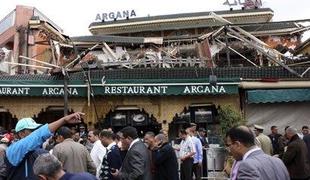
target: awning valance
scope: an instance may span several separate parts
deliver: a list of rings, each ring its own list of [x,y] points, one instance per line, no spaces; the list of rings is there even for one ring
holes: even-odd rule
[[[301,102],[306,101],[310,101],[310,89],[271,89],[267,90],[251,90],[247,91],[247,102],[248,104],[255,103],[268,103],[287,102],[297,102],[295,101]]]
[[[127,79],[115,79],[111,80],[101,79],[95,79],[91,81],[94,95],[143,95],[159,95],[163,96],[168,95],[210,95],[233,94],[237,94],[239,82],[227,81],[222,81],[211,85],[207,79],[133,79],[135,80]],[[63,81],[61,80],[33,80],[23,81],[15,80],[13,81],[0,81],[0,96],[64,96]],[[76,80],[74,81],[69,81],[68,90],[69,96],[82,97],[87,97],[87,94],[89,86],[84,80]]]

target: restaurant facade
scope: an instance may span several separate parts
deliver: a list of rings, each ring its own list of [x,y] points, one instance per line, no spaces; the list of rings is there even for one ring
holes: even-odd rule
[[[13,75],[5,74],[0,77],[0,125],[8,129],[14,128],[18,119],[25,117],[32,117],[40,123],[49,123],[63,116],[65,106],[68,102],[68,113],[80,111],[87,113],[83,118],[83,123],[89,127],[107,128],[111,127],[116,130],[129,125],[137,127],[141,135],[149,130],[157,132],[161,129],[167,130],[172,137],[176,137],[179,129],[186,124],[193,122],[216,133],[219,122],[217,118],[218,110],[221,106],[229,105],[236,111],[241,113],[252,123],[271,124],[272,120],[268,119],[264,121],[251,119],[250,111],[259,116],[252,104],[269,103],[273,102],[268,93],[276,89],[295,94],[295,98],[287,100],[287,102],[308,102],[307,98],[298,99],[304,93],[293,91],[299,89],[308,90],[308,86],[300,82],[308,81],[308,72],[301,78],[281,66],[271,63],[254,48],[250,49],[242,43],[236,43],[229,38],[230,47],[237,47],[241,54],[249,56],[255,62],[251,65],[237,54],[229,53],[222,47],[214,57],[207,59],[205,53],[194,53],[190,52],[200,48],[210,49],[205,39],[210,37],[208,33],[219,34],[216,28],[221,28],[221,34],[226,26],[208,12],[129,19],[118,21],[92,23],[89,28],[94,36],[88,37],[72,37],[73,44],[81,52],[99,42],[93,40],[106,40],[97,50],[104,50],[105,60],[108,55],[114,57],[118,48],[111,47],[123,45],[122,49],[145,50],[147,46],[154,47],[160,46],[153,41],[145,43],[146,39],[137,36],[144,37],[158,36],[162,37],[161,47],[165,53],[169,52],[169,47],[179,45],[176,49],[187,50],[179,66],[168,66],[164,63],[160,66],[153,66],[157,61],[147,57],[142,57],[152,63],[151,66],[121,66],[126,63],[130,65],[132,62],[118,60],[113,66],[103,67],[98,65],[94,68],[80,68],[79,72],[69,72],[68,89],[68,101],[64,96],[66,90],[64,86],[64,77],[62,72],[55,72],[45,71],[41,74],[36,74],[33,68],[18,68],[30,74],[17,73]],[[261,9],[226,11],[215,12],[220,16],[239,25],[246,31],[258,37],[272,48],[284,43],[288,46],[298,46],[304,28],[292,22],[271,22],[273,11],[267,8]],[[65,37],[53,28],[45,28],[47,24],[43,21],[32,18],[32,29],[37,32],[38,41],[59,40],[59,44],[67,42]],[[52,44],[43,44],[49,53],[42,61],[58,65],[63,65],[60,59],[53,58]],[[305,71],[307,67],[291,67],[294,71],[300,74]],[[268,81],[266,86],[259,86],[260,81]],[[172,54],[167,61],[178,60]],[[278,102],[286,102],[279,97],[274,99]],[[293,81],[299,85],[287,86]],[[199,65],[195,64],[195,59],[199,59]],[[212,65],[208,65],[203,61],[210,61]],[[46,35],[42,37],[38,36],[40,32]],[[273,92],[273,95],[278,95],[282,92]],[[269,100],[264,102],[263,95]],[[16,62],[21,62],[19,58],[15,58]],[[231,64],[226,61],[231,57]],[[192,58],[192,54],[200,55]],[[258,84],[248,86],[252,82]],[[38,52],[32,52],[32,57]],[[280,83],[277,87],[272,85]],[[12,43],[2,42],[7,45]],[[37,44],[35,38],[33,43]]]

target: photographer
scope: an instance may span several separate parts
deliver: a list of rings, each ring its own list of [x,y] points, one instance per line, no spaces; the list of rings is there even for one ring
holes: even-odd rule
[[[168,180],[177,180],[179,179],[178,172],[178,164],[176,155],[174,150],[170,144],[169,145],[167,137],[163,134],[158,134],[155,138],[155,143],[157,147],[157,149],[153,155],[153,160],[156,167],[156,170],[155,179]]]

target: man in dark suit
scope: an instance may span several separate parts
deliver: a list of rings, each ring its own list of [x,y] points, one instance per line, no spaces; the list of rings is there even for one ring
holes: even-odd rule
[[[153,154],[153,158],[154,164],[156,167],[155,176],[154,180],[179,180],[178,169],[178,164],[176,155],[175,151],[169,143],[167,137],[163,134],[157,134],[159,135],[155,136],[155,141],[157,149]]]
[[[278,158],[265,154],[262,150],[255,145],[255,138],[253,134],[249,128],[245,126],[240,126],[231,128],[226,134],[226,145],[228,149],[236,161],[234,163],[232,170],[231,180],[240,179],[260,179],[265,180],[269,179],[276,180],[289,180],[289,175],[287,170],[285,166],[282,161]]]
[[[147,148],[144,144],[138,137],[137,131],[136,128],[128,126],[128,127],[123,128],[120,132],[120,138],[122,145],[125,149],[128,149],[128,151],[120,169],[121,170],[116,170],[112,175],[122,180],[151,180],[150,158],[149,155]]]
[[[308,134],[304,136],[303,139],[307,147],[308,151],[308,159],[310,163],[310,134]]]
[[[291,179],[303,179],[307,180],[310,179],[310,167],[308,159],[308,150],[304,141],[300,139],[297,133],[297,129],[290,127],[285,131],[289,140],[289,143],[287,149],[284,153],[282,158],[284,163],[286,166],[290,174]]]
[[[284,145],[282,141],[281,142],[281,137],[282,135],[278,133],[278,129],[277,126],[271,126],[271,134],[270,134],[267,136],[271,139],[273,150],[273,155],[278,154],[283,154],[284,150]]]

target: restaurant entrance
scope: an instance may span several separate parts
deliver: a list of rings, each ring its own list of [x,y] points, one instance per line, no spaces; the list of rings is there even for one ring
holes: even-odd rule
[[[132,126],[136,128],[138,132],[139,137],[142,137],[147,131],[151,131],[155,133],[156,134],[160,131],[161,127],[161,124],[157,122],[155,118],[152,114],[150,115],[143,109],[141,109],[136,106],[121,106],[109,111],[105,118],[101,123],[101,127],[104,128],[112,128],[114,132],[117,132],[123,128],[127,126]]]
[[[183,128],[187,126],[189,125],[187,124],[193,123],[197,124],[197,129],[202,128],[207,129],[211,129],[213,125],[218,124],[218,123],[216,119],[217,114],[217,110],[215,105],[211,103],[208,103],[204,104],[192,104],[187,107],[184,107],[184,110],[180,113],[175,115],[172,122],[169,125],[169,136],[170,140],[177,138],[178,138],[178,132]]]

